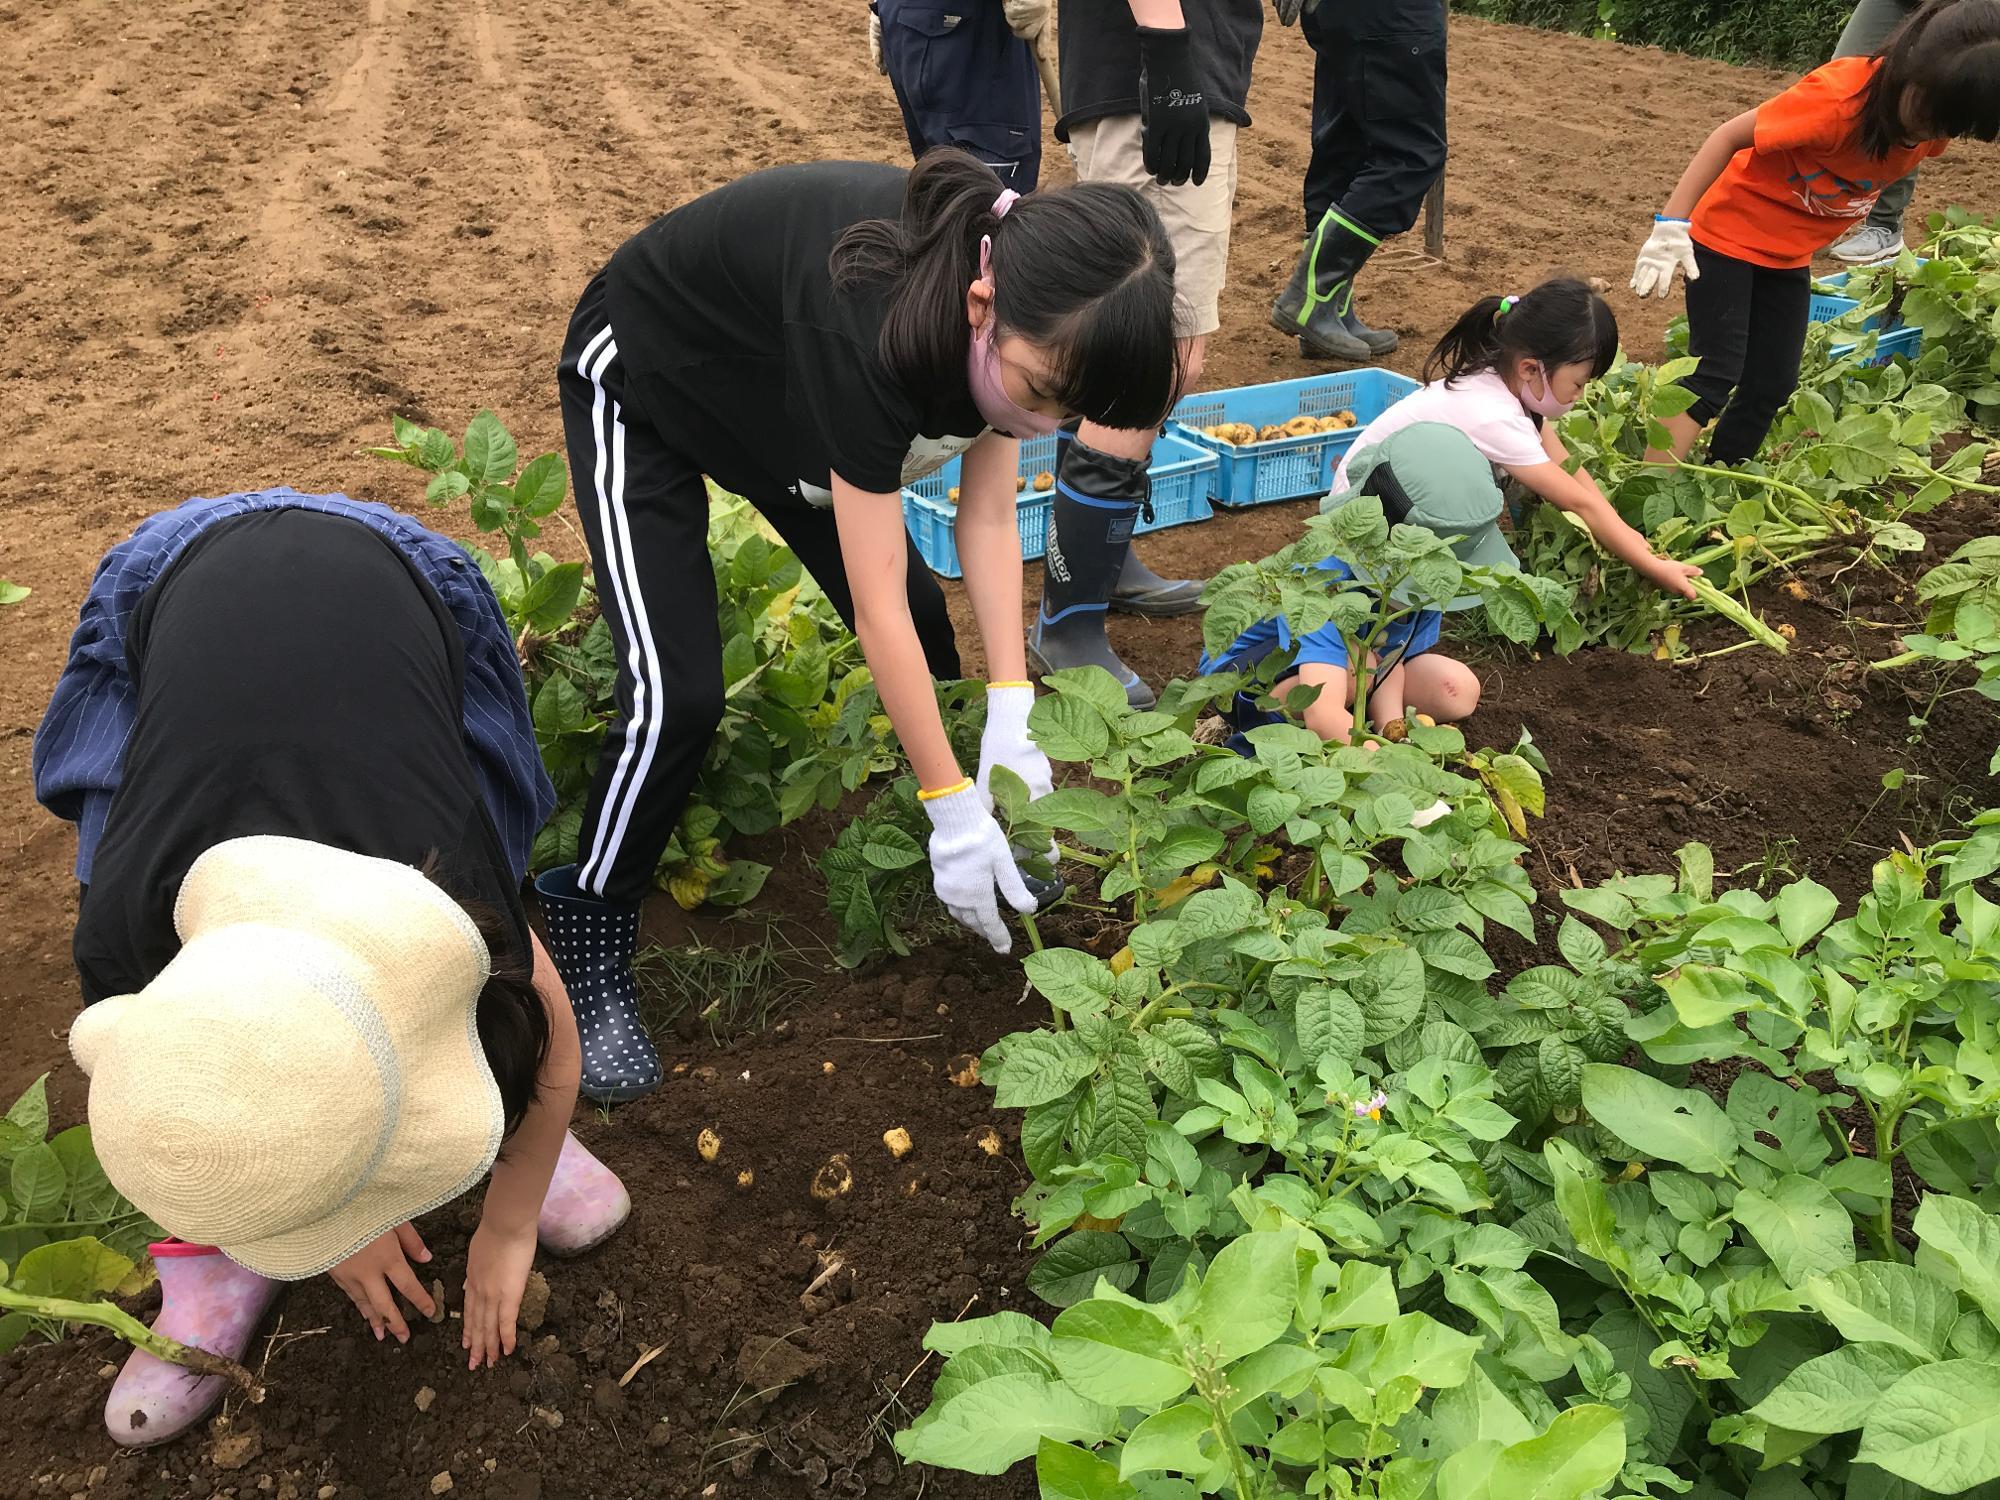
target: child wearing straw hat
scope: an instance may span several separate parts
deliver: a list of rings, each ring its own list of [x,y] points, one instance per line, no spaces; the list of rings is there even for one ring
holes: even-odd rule
[[[568,1254],[602,1242],[630,1211],[623,1185],[567,1132],[580,1070],[576,1028],[565,989],[528,925],[520,896],[531,838],[552,807],[510,638],[491,590],[460,548],[391,510],[334,496],[274,490],[191,502],[148,520],[100,564],[33,752],[37,798],[78,827],[81,898],[73,948],[86,1006],[71,1029],[71,1049],[87,1076],[94,1143],[110,1181],[175,1238],[154,1247],[164,1297],[157,1328],[181,1342],[239,1358],[281,1283],[328,1272],[380,1337],[410,1337],[397,1297],[427,1317],[438,1311],[414,1267],[432,1258],[412,1220],[489,1180],[467,1256],[461,1336],[471,1369],[512,1352],[517,1310],[537,1247]],[[187,1430],[220,1399],[221,1386],[135,1352],[107,1398],[106,1423],[119,1443],[150,1446]]]

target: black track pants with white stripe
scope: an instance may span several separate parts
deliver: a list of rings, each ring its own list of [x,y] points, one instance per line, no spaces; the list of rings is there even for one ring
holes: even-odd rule
[[[614,331],[607,320],[601,275],[588,287],[572,319],[559,368],[559,387],[574,498],[591,554],[598,602],[612,632],[618,663],[615,719],[607,732],[582,821],[576,877],[581,890],[615,904],[636,904],[652,887],[656,868],[697,780],[725,703],[714,574],[707,547],[708,499],[701,468],[670,441],[673,414],[648,412],[629,399]],[[852,628],[853,607],[831,510],[815,507],[775,485],[747,493]],[[940,679],[958,678],[960,666],[943,592],[912,546],[909,550],[909,605],[931,672]],[[688,420],[709,426],[713,419],[688,413]]]

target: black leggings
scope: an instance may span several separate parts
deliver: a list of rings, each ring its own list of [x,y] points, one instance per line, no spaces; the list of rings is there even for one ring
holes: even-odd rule
[[[576,502],[595,572],[597,601],[611,629],[617,653],[616,715],[606,734],[579,834],[577,882],[588,893],[617,903],[636,903],[652,886],[655,869],[694,787],[726,703],[713,567],[707,545],[709,501],[701,470],[633,397],[604,306],[601,275],[587,289],[572,320],[559,369],[559,390]],[[832,514],[775,485],[746,493],[852,628],[855,613]],[[911,613],[933,677],[950,681],[962,673],[943,592],[912,544],[908,549],[907,587]]]
[[[1756,455],[1774,420],[1796,389],[1801,355],[1809,323],[1810,273],[1807,267],[1771,270],[1694,244],[1700,277],[1685,283],[1690,352],[1701,360],[1697,371],[1682,382],[1699,397],[1689,414],[1703,424],[1716,420],[1708,449],[1711,460],[1732,464]]]

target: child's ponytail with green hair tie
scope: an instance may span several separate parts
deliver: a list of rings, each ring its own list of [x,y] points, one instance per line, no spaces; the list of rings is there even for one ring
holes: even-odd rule
[[[1511,296],[1503,296],[1499,301],[1499,305],[1494,314],[1494,319],[1496,323],[1508,313],[1517,303],[1521,299]]]

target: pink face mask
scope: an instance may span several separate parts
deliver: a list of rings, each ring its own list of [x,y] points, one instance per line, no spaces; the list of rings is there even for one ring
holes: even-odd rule
[[[1524,384],[1519,393],[1522,403],[1528,410],[1548,419],[1560,418],[1574,407],[1576,401],[1562,401],[1556,397],[1552,375],[1544,365],[1540,377],[1541,393],[1537,395],[1532,387]]]
[[[967,373],[970,390],[982,419],[997,431],[1016,438],[1053,432],[1061,425],[1057,416],[1030,411],[1018,405],[1007,393],[993,335],[997,319],[997,293],[984,326],[974,331],[968,346]],[[980,275],[990,288],[996,287],[991,266],[991,239],[983,236],[980,248]],[[994,206],[995,216],[1003,216],[1018,195],[1004,190]]]

